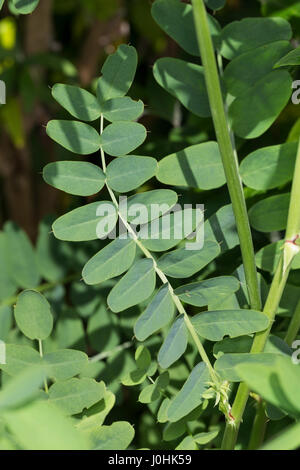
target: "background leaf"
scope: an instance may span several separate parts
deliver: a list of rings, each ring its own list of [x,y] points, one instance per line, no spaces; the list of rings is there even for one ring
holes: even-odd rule
[[[20,330],[29,338],[43,340],[47,338],[51,333],[53,326],[53,318],[51,313],[50,306],[46,298],[36,291],[26,290],[19,295],[15,308],[14,313],[17,324]]]

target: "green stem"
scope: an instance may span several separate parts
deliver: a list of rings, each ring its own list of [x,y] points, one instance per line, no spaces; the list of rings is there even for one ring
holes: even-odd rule
[[[133,342],[129,341],[117,346],[111,350],[102,352],[90,358],[89,361],[91,363],[97,362],[108,358],[112,356],[114,354],[123,350],[128,349],[133,346]]]
[[[300,300],[297,305],[294,313],[290,322],[285,338],[286,343],[287,343],[290,347],[296,338],[300,329]]]
[[[42,340],[39,339],[38,341],[40,357],[43,358],[43,353]],[[44,384],[45,392],[48,393],[48,387],[47,380],[45,377],[44,382]]]
[[[169,291],[174,303],[176,306],[179,313],[184,315],[185,324],[198,350],[200,356],[207,366],[212,380],[217,386],[219,383],[216,373],[209,359],[197,333],[194,328],[183,305],[178,296],[174,293],[174,289],[165,275],[158,267],[155,259],[147,248],[142,243],[130,225],[120,212],[118,202],[113,190],[109,186],[106,181],[106,186],[112,201],[118,211],[118,215],[124,226],[135,242],[147,258],[153,261],[154,268],[159,278],[161,279],[162,283],[168,285]],[[106,166],[105,153],[101,146],[100,152],[103,172],[106,173]],[[101,115],[100,122],[100,135],[103,131],[103,115]]]
[[[288,220],[285,239],[289,240],[296,236],[296,235],[300,235],[300,139],[299,142],[296,161],[292,186],[290,203]]]
[[[206,84],[215,131],[221,154],[228,187],[229,192],[235,216],[240,243],[244,267],[247,286],[251,308],[257,310],[261,310],[261,302],[255,261],[253,244],[241,179],[239,173],[238,162],[237,157],[230,134],[221,88],[216,59],[208,23],[206,9],[203,0],[192,0],[194,11],[194,17],[201,57],[204,69]]]
[[[255,418],[252,429],[248,450],[255,450],[259,448],[262,444],[264,440],[267,422],[267,418],[265,412],[265,402],[259,397],[257,405],[257,410]]]
[[[263,312],[269,317],[270,325],[268,329],[263,332],[256,333],[250,353],[261,353],[263,351],[274,321],[288,277],[290,270],[292,261],[285,267],[284,254],[283,249],[271,286]],[[299,192],[300,184],[300,139],[299,143],[295,168],[291,194],[291,196],[285,240],[290,240],[300,232],[300,196]],[[237,439],[239,428],[248,397],[249,391],[245,384],[240,384],[232,409],[232,413],[235,418],[235,427],[227,422],[222,445],[222,449],[233,449]],[[295,325],[299,320],[298,316],[300,314],[296,308]],[[293,334],[297,327],[293,325]]]

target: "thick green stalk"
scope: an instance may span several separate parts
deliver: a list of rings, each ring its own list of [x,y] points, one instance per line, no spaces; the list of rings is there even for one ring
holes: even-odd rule
[[[259,353],[263,352],[267,340],[272,327],[284,289],[289,275],[292,259],[288,260],[290,264],[286,265],[285,258],[285,249],[283,249],[282,254],[275,273],[267,299],[263,312],[270,318],[270,325],[268,329],[262,332],[256,334],[250,353]],[[292,241],[300,232],[300,148],[300,139],[299,143],[295,168],[293,181],[286,233],[285,237],[285,246],[290,247]],[[244,410],[247,402],[249,391],[245,384],[240,384],[232,409],[232,413],[235,418],[235,426],[232,426],[229,422],[226,426],[222,446],[223,449],[233,449],[235,445]],[[299,320],[299,314],[296,308],[295,317],[295,326]],[[295,327],[293,325],[293,333]],[[297,255],[295,250],[294,255]]]
[[[215,131],[221,154],[228,187],[235,217],[240,243],[245,273],[251,308],[257,310],[261,310],[261,301],[254,255],[254,250],[242,183],[240,178],[237,158],[231,137],[222,94],[216,59],[210,32],[208,22],[206,10],[203,0],[192,0],[196,30],[198,39],[202,62],[203,62],[206,84]]]
[[[264,440],[267,422],[267,417],[265,411],[266,406],[264,401],[259,397],[257,404],[257,411],[253,425],[248,450],[255,450],[259,448],[262,444]]]

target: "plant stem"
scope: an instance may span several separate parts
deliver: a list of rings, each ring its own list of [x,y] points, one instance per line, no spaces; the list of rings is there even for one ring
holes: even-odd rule
[[[247,286],[251,308],[257,310],[261,310],[261,301],[254,255],[254,250],[244,194],[241,179],[239,173],[237,156],[233,146],[226,114],[221,88],[216,59],[208,23],[206,9],[203,0],[192,0],[196,30],[204,71],[207,89],[215,131],[221,154],[229,192],[235,216],[240,243]]]
[[[290,203],[288,220],[285,239],[289,240],[296,236],[296,235],[300,235],[300,139],[299,141],[297,155],[292,186]]]
[[[285,338],[286,343],[287,343],[290,347],[296,338],[300,329],[300,299],[290,322]]]
[[[284,289],[287,281],[291,266],[292,260],[284,270],[284,251],[283,249],[271,286],[263,312],[269,317],[270,323],[269,328],[263,332],[256,333],[250,353],[259,353],[263,352],[267,340],[272,327]],[[291,196],[285,240],[290,240],[300,232],[300,196],[299,192],[300,184],[300,139],[299,143],[292,187]],[[222,449],[233,449],[235,445],[244,410],[247,402],[249,391],[245,384],[240,384],[232,409],[232,413],[235,418],[235,427],[227,423],[222,444]],[[299,319],[300,314],[296,308],[295,317],[295,324],[296,326]],[[293,324],[293,333],[295,333],[295,327]]]
[[[98,354],[90,358],[89,361],[91,363],[98,362],[98,361],[106,359],[110,357],[117,352],[124,351],[122,350],[128,349],[133,346],[133,342],[132,344],[131,340],[120,345],[109,351],[105,351]]]
[[[179,313],[184,315],[185,324],[198,350],[200,356],[207,366],[212,380],[217,386],[218,382],[217,375],[208,357],[200,339],[191,322],[183,305],[178,296],[174,293],[174,289],[165,275],[158,267],[155,259],[148,249],[144,246],[130,225],[119,210],[119,205],[113,190],[109,186],[106,181],[106,186],[112,201],[118,211],[118,215],[124,226],[132,238],[147,258],[152,260],[154,268],[159,278],[161,279],[162,283],[168,285],[169,291],[174,303],[176,306]],[[105,153],[101,146],[100,152],[103,172],[106,173],[106,168]],[[100,135],[103,131],[103,115],[101,115],[100,122]]]
[[[267,422],[267,418],[265,412],[265,402],[259,397],[257,405],[257,410],[255,418],[252,429],[251,436],[248,448],[248,450],[255,450],[259,448],[262,444],[264,440]]]
[[[38,342],[39,345],[39,349],[40,357],[43,358],[43,353],[42,340],[39,339]],[[44,380],[44,384],[45,392],[48,393],[48,387],[47,380],[46,377]]]

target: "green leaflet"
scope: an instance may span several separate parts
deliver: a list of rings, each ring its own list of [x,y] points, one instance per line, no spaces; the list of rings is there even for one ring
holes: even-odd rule
[[[204,445],[212,441],[218,435],[219,431],[217,429],[216,431],[212,431],[205,433],[206,432],[200,433],[198,433],[192,436],[188,436],[184,438],[181,442],[176,448],[176,450],[197,450],[199,449],[197,444],[202,445]],[[212,1],[216,1],[218,0],[214,0]]]
[[[279,15],[282,17],[288,19],[295,17],[296,18],[300,16],[300,6],[297,0],[271,0],[261,6],[262,15],[267,16]]]
[[[47,375],[51,378],[55,378],[57,380],[65,380],[69,379],[78,374],[88,365],[88,356],[84,353],[80,351],[76,350],[66,349],[57,350],[44,354],[43,362],[47,371]]]
[[[209,304],[217,298],[222,300],[233,294],[234,292],[238,291],[240,287],[240,283],[235,277],[225,276],[221,276],[209,279],[202,281],[196,282],[179,287],[175,290],[175,294],[186,303],[192,305],[202,307]]]
[[[93,164],[86,162],[62,161],[50,163],[43,168],[43,177],[46,183],[69,194],[81,196],[89,196],[98,193],[103,187],[105,183],[105,176],[101,168]]]
[[[184,247],[166,254],[158,260],[158,267],[168,276],[176,278],[186,278],[191,276],[202,269],[219,255],[220,251],[219,244],[213,241],[206,241],[203,248],[200,250],[188,250]]]
[[[76,378],[72,378],[68,380],[54,383],[49,390],[49,401],[57,406],[67,415],[73,415],[81,412],[85,408],[89,408],[103,398],[105,390],[104,382],[97,383],[94,379],[84,378],[80,379]]]
[[[153,70],[154,77],[160,86],[180,101],[182,105],[186,107],[190,111],[200,117],[209,117],[211,113],[206,89],[204,74],[204,67],[178,59],[172,58],[161,58],[156,61]]]
[[[57,120],[53,120],[47,123],[46,131],[49,137],[62,146],[73,153],[77,153],[81,155],[91,154],[97,152],[100,148],[100,137],[97,131],[91,125],[76,121]]]
[[[0,10],[1,10],[5,0],[0,0]]]
[[[134,225],[144,224],[158,217],[158,214],[152,210],[153,205],[159,205],[162,215],[166,213],[177,203],[178,197],[176,192],[168,189],[158,189],[135,194],[127,199],[127,210],[120,204],[120,211],[129,222]]]
[[[97,239],[109,234],[115,227],[118,217],[116,209],[112,202],[108,201],[97,201],[78,208],[60,217],[54,222],[52,228],[57,239],[69,241],[84,241]]]
[[[284,242],[282,239],[281,241],[270,244],[264,247],[260,250],[256,254],[255,258],[257,267],[265,271],[273,273],[275,270],[279,261],[280,257],[282,253],[282,249]],[[291,269],[300,269],[300,254],[297,254],[293,260],[291,265]]]
[[[4,226],[4,232],[6,236],[6,243],[8,259],[8,262],[10,266],[10,271],[13,281],[15,281],[17,285],[23,288],[34,288],[39,284],[40,278],[37,265],[36,254],[35,254],[31,243],[26,233],[13,222],[6,222]]]
[[[112,99],[105,102],[101,105],[101,110],[103,115],[107,120],[111,122],[118,121],[133,121],[139,118],[143,114],[144,110],[144,105],[141,100],[137,101],[132,100],[130,97],[121,97]]]
[[[19,407],[28,401],[36,397],[45,377],[45,370],[40,366],[23,367],[23,368],[18,375],[9,381],[7,383],[1,390],[0,395],[0,405],[1,415],[5,411]]]
[[[231,203],[222,207],[213,215],[209,219],[205,221],[204,227],[205,235],[205,240],[213,240],[217,241],[220,245],[222,252],[224,252],[233,248],[239,244],[239,240],[237,232],[235,220],[233,211]]]
[[[155,287],[156,275],[152,259],[143,259],[137,261],[116,285],[112,289],[107,299],[108,305],[113,312],[120,312],[147,299],[152,294]]]
[[[297,150],[297,143],[291,142],[284,144],[262,148],[255,151],[248,155],[242,162],[240,168],[240,172],[244,183],[251,188],[258,190],[266,190],[275,188],[285,184],[292,179],[294,170]]]
[[[294,450],[298,448],[300,444],[300,423],[290,426],[278,435],[272,439],[267,441],[259,450]]]
[[[37,366],[41,366],[42,360],[39,353],[34,349],[28,346],[15,344],[6,344],[6,364],[0,364],[0,369],[12,376],[19,376],[25,369],[29,369]]]
[[[76,86],[67,85],[61,84],[55,84],[52,89],[52,95],[56,101],[70,113],[74,117],[80,120],[85,121],[93,121],[99,118],[101,114],[101,110],[100,106],[96,97],[87,91],[83,89]]]
[[[151,12],[154,19],[162,29],[184,49],[188,53],[192,55],[199,56],[199,48],[195,29],[192,6],[187,4],[182,3],[178,0],[157,0],[153,3]],[[213,41],[216,48],[220,45],[220,26],[214,18],[208,15],[208,19]]]
[[[202,395],[209,386],[208,383],[210,379],[210,375],[206,363],[202,362],[195,366],[182,388],[171,402],[167,410],[167,416],[171,422],[175,422],[183,418],[203,402]]]
[[[300,369],[298,365],[293,364],[291,358],[280,356],[275,359],[272,364],[267,365],[259,362],[251,364],[241,364],[236,366],[237,372],[250,387],[255,391],[261,394],[262,397],[275,406],[285,411],[290,415],[299,418],[300,410],[298,397],[300,380]]]
[[[139,401],[142,403],[150,403],[159,399],[161,395],[161,392],[168,386],[169,382],[169,375],[168,370],[164,372],[158,376],[154,383],[145,387],[141,392],[139,396]]]
[[[143,245],[151,251],[165,251],[177,245],[182,240],[190,235],[200,223],[203,215],[197,210],[188,208],[176,211],[165,215],[153,221],[149,224],[146,224],[141,227],[139,234],[140,239],[143,241]]]
[[[80,431],[85,432],[90,430],[94,428],[102,425],[106,417],[109,413],[113,407],[116,401],[115,396],[112,392],[106,390],[103,399],[102,399],[88,410],[85,410],[82,414],[82,418],[78,423],[77,427]]]
[[[39,4],[39,0],[12,0],[14,6],[20,14],[29,14],[33,12],[38,5]]]
[[[233,22],[229,24],[222,30],[221,35],[222,40],[221,53],[226,59],[232,59],[250,50],[266,44],[281,40],[289,41],[292,36],[292,31],[289,23],[285,20],[281,18],[248,18]]]
[[[297,48],[291,51],[279,60],[274,66],[274,68],[284,67],[287,66],[291,66],[300,65],[300,47],[297,47]]]
[[[24,407],[9,412],[5,414],[5,422],[15,438],[21,446],[22,449],[29,450],[85,450],[89,449],[88,443],[85,437],[76,430],[73,422],[62,414],[61,410],[47,401],[36,401],[28,404]]]
[[[270,232],[278,230],[282,230],[286,228],[287,218],[290,198],[290,194],[288,193],[268,197],[258,202],[252,206],[249,212],[249,217],[252,227],[259,231],[264,232]]]
[[[160,366],[164,369],[168,368],[182,356],[187,348],[188,336],[187,330],[185,325],[184,316],[180,315],[175,321],[172,326],[159,351],[158,356],[158,361]]]
[[[185,148],[185,149],[170,155],[162,159],[158,164],[157,179],[163,183],[176,186],[194,187],[207,190],[219,187],[225,184],[226,180],[223,168],[222,161],[218,145],[216,142],[206,142]]]
[[[136,367],[125,373],[121,379],[122,384],[126,386],[134,386],[143,383],[147,377],[154,375],[157,369],[157,364],[151,361],[151,356],[149,350],[143,346],[139,346],[136,351],[135,355]]]
[[[14,312],[16,323],[24,335],[33,340],[34,339],[44,340],[50,335],[53,327],[53,319],[49,304],[45,297],[36,291],[26,290],[21,293],[18,297]]]
[[[221,341],[225,335],[229,335],[232,338],[243,335],[245,335],[264,330],[268,327],[269,323],[268,317],[259,311],[238,309],[239,310],[226,310],[202,312],[192,317],[192,323],[195,329],[200,336],[213,341]]]
[[[105,426],[97,427],[87,434],[90,442],[93,450],[126,450],[130,444],[134,437],[135,432],[133,427],[127,422],[123,421],[119,421],[114,423],[109,426]]]
[[[98,284],[121,274],[131,266],[135,257],[136,249],[136,243],[131,239],[122,239],[118,238],[110,243],[87,262],[83,269],[82,275],[85,282],[90,285]]]
[[[101,103],[114,98],[125,96],[132,84],[136,72],[137,64],[137,53],[134,47],[123,44],[120,45],[115,53],[110,55],[106,60],[101,70],[102,74],[97,83],[97,95],[98,99]]]
[[[101,141],[100,141],[102,149],[108,154],[112,156],[124,156],[134,150],[142,144],[146,138],[147,133],[145,127],[141,124],[134,122],[121,122],[115,122],[107,126],[104,130],[101,136]]]
[[[289,73],[285,71],[274,71],[267,75],[259,81],[246,93],[237,97],[235,101],[229,106],[229,113],[235,133],[240,137],[248,139],[253,139],[258,137],[268,130],[286,105],[291,95],[292,83],[292,79]]]
[[[162,286],[157,293],[146,309],[138,319],[134,327],[134,332],[136,337],[139,341],[143,341],[153,334],[155,332],[167,325],[173,318],[175,308],[168,286]]]
[[[238,371],[238,364],[246,364],[250,366],[253,364],[263,364],[267,367],[271,366],[279,355],[280,354],[272,353],[267,354],[265,353],[256,354],[244,353],[229,353],[221,356],[215,363],[215,369],[220,376],[224,380],[228,380],[233,382],[237,382],[241,381],[241,376]]]
[[[250,353],[251,348],[253,340],[252,336],[242,336],[235,338],[230,338],[226,337],[221,341],[215,344],[213,349],[214,355],[217,359],[223,355],[226,355],[236,353]],[[287,344],[284,340],[277,336],[271,334],[268,338],[264,351],[264,353],[275,354],[285,354],[290,356],[292,354],[292,350]]]
[[[37,366],[43,366],[44,373],[46,373],[48,377],[58,380],[64,380],[69,379],[75,375],[79,374],[88,364],[88,358],[86,354],[80,351],[69,349],[62,349],[46,353],[42,359],[38,352],[32,348],[18,344],[6,344],[6,364],[1,364],[1,369],[8,374],[14,376],[18,376],[26,368]]]
[[[107,183],[112,189],[121,193],[128,192],[140,186],[146,181],[154,176],[157,168],[157,161],[151,157],[135,156],[131,155],[124,158],[119,158],[112,161],[107,168]]]
[[[259,82],[269,74],[269,81],[277,74],[273,70],[273,75],[270,74],[276,61],[290,50],[290,43],[287,41],[277,41],[268,45],[264,45],[241,55],[229,63],[224,72],[224,80],[229,94],[234,97],[238,97],[250,92],[257,82]],[[251,67],[249,67],[249,63],[251,63]]]

